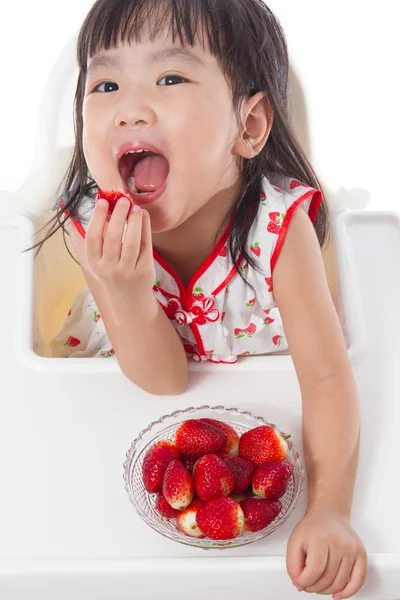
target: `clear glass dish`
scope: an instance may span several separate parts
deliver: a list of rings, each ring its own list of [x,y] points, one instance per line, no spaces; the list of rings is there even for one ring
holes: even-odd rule
[[[237,538],[230,540],[223,540],[219,541],[208,538],[196,539],[185,535],[176,527],[176,520],[168,520],[161,516],[155,509],[156,494],[150,494],[145,490],[142,479],[142,465],[144,457],[151,446],[159,440],[174,440],[175,431],[182,422],[189,419],[206,418],[214,418],[225,422],[234,428],[239,435],[250,429],[263,425],[272,425],[281,431],[277,426],[260,416],[256,416],[250,412],[221,406],[212,406],[205,405],[175,411],[171,414],[162,416],[158,421],[150,423],[148,427],[139,433],[138,437],[133,441],[126,455],[126,459],[123,465],[125,488],[136,511],[145,522],[153,529],[162,535],[177,542],[187,545],[206,549],[235,547],[247,544],[270,535],[280,527],[288,518],[296,506],[303,491],[305,480],[305,470],[300,457],[290,439],[287,440],[288,448],[287,458],[294,466],[293,476],[284,495],[280,500],[282,507],[281,514],[266,528],[257,532],[248,532],[244,530]]]

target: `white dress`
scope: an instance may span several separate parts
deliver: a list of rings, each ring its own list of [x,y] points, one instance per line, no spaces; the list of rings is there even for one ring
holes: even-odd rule
[[[235,363],[238,356],[279,352],[288,348],[279,311],[274,298],[272,284],[272,273],[282,247],[291,218],[298,207],[302,207],[314,223],[322,198],[321,192],[292,178],[272,173],[262,179],[259,210],[248,236],[248,248],[262,269],[262,274],[252,268],[239,256],[237,263],[246,280],[253,285],[256,294],[244,282],[233,267],[226,244],[232,224],[232,219],[212,252],[192,277],[186,290],[173,269],[153,250],[156,273],[153,292],[181,338],[188,356],[198,361]],[[115,354],[93,297],[86,285],[75,299],[62,329],[50,345],[54,357],[113,357]],[[81,207],[78,220],[72,221],[84,238],[95,200],[87,198]]]

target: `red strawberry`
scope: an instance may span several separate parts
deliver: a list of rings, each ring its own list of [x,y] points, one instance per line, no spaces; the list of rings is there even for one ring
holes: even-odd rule
[[[289,482],[294,470],[293,464],[288,461],[271,461],[257,467],[252,478],[252,487],[254,495],[273,500],[277,500],[283,496],[286,491]]]
[[[95,202],[97,203],[99,199],[104,199],[108,201],[109,205],[108,211],[108,215],[111,216],[119,199],[123,197],[127,198],[131,203],[133,207],[133,203],[130,197],[126,194],[118,190],[110,190],[108,191],[99,189],[96,198]]]
[[[215,540],[223,540],[236,538],[241,533],[244,523],[244,516],[240,504],[231,498],[227,497],[219,497],[211,500],[199,509],[196,518],[197,525],[205,535]]]
[[[275,346],[280,346],[281,342],[283,338],[283,336],[277,335],[273,337],[272,340]]]
[[[265,528],[276,519],[280,512],[282,507],[280,501],[272,501],[267,499],[255,498],[248,498],[240,502],[240,505],[243,511],[245,520],[244,523],[244,528],[249,531],[255,532]]]
[[[225,445],[222,447],[221,452],[234,456],[238,456],[239,450],[239,436],[233,427],[221,421],[215,419],[205,418],[200,419],[200,420],[216,427],[221,430],[226,434],[227,438]]]
[[[81,344],[81,341],[78,339],[72,336],[69,336],[68,340],[65,342],[64,346],[76,347]]]
[[[196,498],[186,509],[180,512],[177,521],[177,525],[180,530],[186,535],[190,537],[201,538],[205,537],[204,533],[202,532],[197,524],[196,519],[198,511],[205,504],[200,498]]]
[[[259,242],[254,243],[256,244],[250,246],[251,251],[258,257],[260,257],[261,253],[261,249],[259,245]]]
[[[218,456],[224,461],[231,471],[234,477],[234,484],[233,493],[238,493],[242,492],[248,488],[252,481],[252,476],[255,469],[257,466],[250,461],[237,456],[232,456],[219,454]]]
[[[256,297],[253,297],[255,298],[249,300],[247,304],[246,302],[246,306],[252,306],[254,305],[256,301]]]
[[[265,281],[268,286],[268,292],[272,292],[273,290],[273,281],[272,277],[270,278],[265,278]]]
[[[242,458],[246,458],[257,465],[260,465],[266,462],[276,460],[285,460],[287,452],[287,444],[286,440],[290,437],[279,433],[273,426],[263,425],[252,429],[242,434],[239,444],[239,454]]]
[[[194,457],[190,457],[183,455],[181,456],[181,460],[186,468],[191,472],[193,472],[194,466],[198,459],[197,459]]]
[[[206,454],[220,451],[225,444],[227,439],[226,435],[221,429],[197,419],[190,419],[181,424],[176,431],[175,436],[175,441],[176,445],[180,451],[188,456],[198,458]]]
[[[225,257],[227,256],[227,247],[225,246],[224,245],[219,253],[220,256]]]
[[[155,493],[160,492],[162,488],[163,478],[168,465],[173,459],[180,459],[180,453],[173,442],[166,440],[160,440],[149,449],[144,458],[142,468],[142,476],[145,489],[149,493]]]
[[[168,519],[177,518],[182,511],[172,508],[163,495],[159,494],[156,501],[155,505],[155,509],[164,517]]]
[[[303,186],[306,187],[306,185],[297,180],[293,179],[290,184],[290,189],[293,189],[299,186]]]
[[[194,495],[194,482],[192,476],[180,460],[175,459],[170,462],[166,470],[164,475],[162,491],[168,503],[174,508],[182,510],[188,506],[192,502]]]
[[[254,323],[250,323],[250,325],[244,331],[244,332],[249,334],[252,335],[255,333],[256,333],[257,329],[256,325]]]
[[[285,214],[281,214],[278,212],[271,212],[270,214],[269,212],[270,222],[267,227],[267,231],[268,231],[275,234],[279,234]]]
[[[207,501],[220,496],[228,496],[232,493],[234,486],[234,476],[229,468],[222,459],[214,454],[207,454],[200,458],[195,467],[194,472],[195,489],[198,495],[202,500]]]

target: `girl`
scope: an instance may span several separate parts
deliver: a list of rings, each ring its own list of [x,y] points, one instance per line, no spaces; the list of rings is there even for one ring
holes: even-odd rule
[[[69,233],[87,283],[75,301],[62,331],[52,343],[54,356],[77,357],[115,356],[124,374],[137,385],[153,394],[178,394],[187,388],[187,354],[196,360],[235,363],[239,355],[269,353],[290,348],[302,392],[304,446],[309,485],[308,511],[293,531],[288,544],[287,569],[297,589],[348,598],[361,588],[366,574],[366,551],[349,522],[358,457],[359,421],[357,394],[340,325],[329,292],[320,250],[329,232],[328,210],[318,181],[293,133],[287,108],[288,58],[285,40],[279,22],[261,0],[96,0],[84,23],[78,39],[79,76],[75,102],[76,146],[58,201],[51,232],[39,245],[61,227]],[[124,191],[110,218],[106,200],[95,202],[98,189]]]

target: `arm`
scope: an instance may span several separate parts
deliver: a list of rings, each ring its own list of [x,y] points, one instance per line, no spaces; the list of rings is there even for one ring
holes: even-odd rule
[[[366,577],[367,557],[365,549],[357,533],[351,528],[350,521],[353,493],[358,462],[360,425],[358,396],[340,324],[329,290],[318,240],[308,215],[300,208],[295,212],[273,274],[274,291],[301,389],[303,417],[303,443],[309,490],[306,514],[293,531],[288,542],[286,563],[289,575],[297,589],[312,593],[334,594],[341,598],[349,598],[361,588]]]
[[[357,391],[350,365],[341,326],[329,291],[320,249],[311,221],[303,209],[299,208],[292,218],[286,238],[274,270],[273,279],[274,294],[280,311],[288,343],[298,378],[302,396],[304,453],[307,471],[309,490],[308,509],[315,507],[326,507],[350,517],[353,492],[358,461],[360,417]]]
[[[72,240],[75,251],[91,293],[99,310],[122,372],[134,383],[146,391],[153,394],[178,394],[186,390],[188,377],[187,360],[183,346],[175,330],[153,295],[142,311],[137,308],[129,310],[125,306],[119,310],[113,309],[104,284],[93,272],[88,264],[85,249],[85,241],[70,221],[65,225]]]

